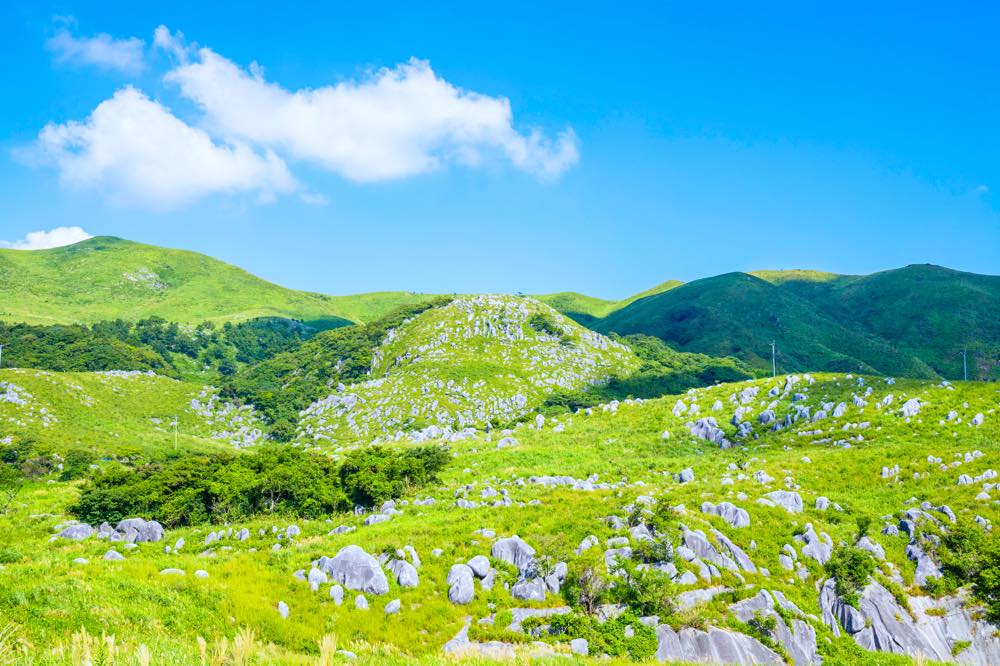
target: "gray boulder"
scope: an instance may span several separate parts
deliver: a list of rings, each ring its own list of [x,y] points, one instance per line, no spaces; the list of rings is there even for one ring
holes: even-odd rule
[[[58,535],[59,537],[74,540],[82,540],[91,537],[95,532],[94,528],[88,524],[81,523],[66,527]]]
[[[668,625],[659,625],[656,630],[658,643],[656,658],[660,661],[676,661],[723,664],[746,666],[757,664],[784,664],[782,657],[755,639],[746,635],[713,627],[705,631],[692,628],[686,628],[676,632]]]
[[[800,495],[796,492],[781,490],[777,490],[765,494],[765,496],[776,504],[783,507],[790,513],[801,513],[803,509],[803,502]]]
[[[471,602],[474,596],[474,574],[472,568],[465,564],[455,564],[451,568],[447,577],[447,583],[449,587],[448,596],[451,602],[457,604],[467,604]]]
[[[342,548],[333,559],[320,560],[319,567],[334,580],[344,585],[347,589],[360,591],[366,593],[380,595],[388,592],[388,581],[378,561],[357,545],[349,545]]]
[[[141,518],[130,518],[121,521],[116,525],[115,530],[119,533],[125,535],[125,540],[131,542],[157,542],[163,539],[164,533],[164,529],[158,522],[151,520],[148,521]]]
[[[742,528],[750,525],[750,517],[748,513],[745,509],[739,508],[729,502],[724,502],[714,505],[710,502],[704,502],[701,506],[701,512],[706,513],[713,514],[721,517],[734,528]]]
[[[535,550],[525,542],[517,534],[510,537],[497,540],[492,547],[491,554],[493,558],[513,564],[518,570],[522,577],[528,577],[533,574],[536,567]]]

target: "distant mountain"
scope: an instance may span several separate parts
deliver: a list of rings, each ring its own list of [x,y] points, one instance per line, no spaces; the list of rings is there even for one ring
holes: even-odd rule
[[[324,328],[377,318],[397,307],[431,298],[405,292],[388,292],[336,297],[287,289],[265,281],[229,264],[197,253],[146,245],[112,237],[98,237],[69,246],[39,251],[0,250],[0,321],[37,323],[84,323],[121,318],[132,320],[154,316],[181,323],[242,320],[262,316],[276,316],[297,319]]]
[[[820,370],[877,373],[916,377],[962,378],[962,349],[969,349],[969,379],[994,379],[1000,377],[1000,277],[964,273],[936,266],[916,265],[866,276],[850,276],[810,271],[760,271],[752,274],[735,273],[699,280],[636,300],[601,317],[584,321],[600,332],[639,333],[657,336],[680,350],[738,357],[763,370],[771,370],[770,341],[776,343],[778,371]]]

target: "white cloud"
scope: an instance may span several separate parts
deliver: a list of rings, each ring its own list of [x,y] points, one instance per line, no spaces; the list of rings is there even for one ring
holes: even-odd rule
[[[134,37],[126,39],[116,39],[104,33],[89,37],[76,37],[66,29],[62,29],[46,42],[47,48],[53,52],[57,62],[92,65],[105,69],[116,70],[131,74],[141,71],[145,65],[143,57],[144,41]]]
[[[258,65],[245,70],[207,48],[198,49],[191,59],[165,27],[157,31],[157,42],[176,53],[182,62],[164,77],[178,85],[182,94],[196,103],[205,112],[206,127],[225,136],[236,137],[283,152],[291,157],[315,163],[352,181],[369,182],[393,179],[434,171],[450,163],[477,166],[493,155],[503,156],[520,169],[544,179],[554,178],[578,161],[578,141],[571,128],[561,132],[554,141],[537,132],[522,133],[514,129],[510,100],[463,90],[437,76],[426,61],[414,59],[390,69],[377,70],[362,80],[291,92],[264,79]]]
[[[12,242],[0,241],[0,247],[18,250],[36,250],[53,248],[73,244],[93,237],[80,226],[57,227],[48,231],[40,230],[27,233],[23,239]]]
[[[215,142],[204,130],[187,125],[163,106],[132,87],[125,87],[97,106],[86,121],[48,125],[41,131],[29,157],[57,168],[62,183],[70,187],[99,189],[114,201],[162,209],[175,208],[215,193],[255,192],[264,200],[272,200],[275,194],[295,191],[298,186],[282,159],[269,150],[260,154],[245,143],[236,141],[225,144]]]

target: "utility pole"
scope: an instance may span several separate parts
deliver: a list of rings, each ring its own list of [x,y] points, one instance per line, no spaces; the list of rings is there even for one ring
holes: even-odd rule
[[[775,341],[771,341],[770,345],[772,352],[772,377],[776,377],[776,346]]]
[[[967,350],[963,348],[962,352],[963,360],[963,372],[964,380],[968,382],[967,365]]]

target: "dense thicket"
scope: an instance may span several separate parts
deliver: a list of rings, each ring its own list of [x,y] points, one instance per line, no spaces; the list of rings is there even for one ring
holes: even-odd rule
[[[435,446],[417,447],[401,450],[370,446],[351,454],[342,465],[327,458],[287,446],[262,446],[248,453],[193,456],[131,468],[113,464],[96,473],[83,487],[79,499],[69,510],[78,518],[89,523],[111,522],[133,516],[152,517],[168,527],[214,522],[236,521],[253,516],[273,514],[313,518],[351,509],[355,504],[371,505],[403,494],[433,481],[450,458],[447,449]]]
[[[711,385],[717,382],[731,382],[753,378],[754,374],[752,368],[744,362],[731,357],[714,357],[702,354],[678,352],[658,338],[639,334],[620,337],[612,333],[611,337],[628,345],[643,362],[638,371],[626,377],[612,379],[605,384],[578,391],[554,393],[545,402],[546,411],[555,412],[575,409],[627,398],[654,398],[664,395],[681,393],[692,387]]]
[[[136,370],[174,376],[178,375],[177,356],[186,357],[225,376],[233,374],[240,365],[258,362],[295,347],[315,334],[316,330],[293,320],[269,317],[237,323],[225,323],[221,328],[207,322],[190,328],[155,317],[134,322],[118,320],[95,323],[91,326],[73,325],[56,325],[0,324],[0,344],[4,344],[3,366],[65,371]]]
[[[359,380],[369,372],[375,350],[381,344],[389,330],[431,308],[446,305],[450,298],[442,298],[424,303],[400,308],[373,323],[335,329],[321,333],[298,347],[241,370],[223,384],[223,395],[253,404],[272,423],[272,435],[279,440],[289,439],[293,434],[299,411],[318,399],[325,398],[338,383],[346,384]]]

